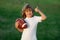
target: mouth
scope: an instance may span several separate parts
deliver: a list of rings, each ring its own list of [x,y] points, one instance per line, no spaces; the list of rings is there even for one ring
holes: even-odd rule
[[[33,15],[29,13],[28,15]]]

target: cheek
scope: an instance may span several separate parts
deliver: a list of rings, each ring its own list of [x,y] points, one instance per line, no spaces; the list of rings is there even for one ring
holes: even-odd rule
[[[33,15],[33,12],[30,12],[31,15]]]
[[[33,15],[32,11],[30,14]]]
[[[26,13],[25,11],[25,15],[28,15],[27,11]]]

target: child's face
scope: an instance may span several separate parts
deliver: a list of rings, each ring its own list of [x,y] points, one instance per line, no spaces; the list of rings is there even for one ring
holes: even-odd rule
[[[33,14],[32,9],[29,8],[25,10],[25,13],[26,17],[32,17]]]

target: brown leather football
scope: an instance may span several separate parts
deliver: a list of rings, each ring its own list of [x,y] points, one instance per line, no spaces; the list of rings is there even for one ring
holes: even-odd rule
[[[23,29],[27,28],[27,25],[25,21],[24,20],[24,19],[19,18],[15,21],[18,22],[18,27],[19,29]]]

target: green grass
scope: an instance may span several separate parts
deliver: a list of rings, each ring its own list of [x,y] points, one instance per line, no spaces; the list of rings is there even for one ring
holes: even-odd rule
[[[37,36],[38,40],[60,40],[60,1],[58,0],[0,0],[0,40],[20,40],[21,36],[21,33],[18,31],[16,29],[14,23],[15,25],[15,21],[17,18],[21,18],[21,10],[23,6],[26,2],[29,2],[33,7],[34,9],[37,5],[41,11],[44,12],[44,13],[47,17],[47,19],[41,23],[38,24],[37,31]],[[40,15],[38,13],[34,13],[36,15]]]

